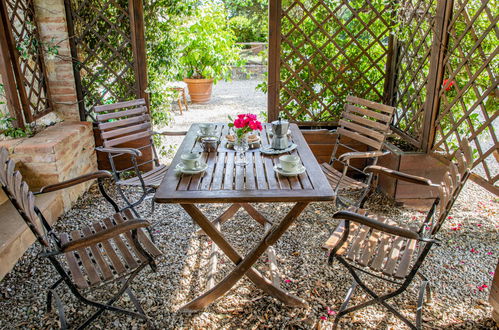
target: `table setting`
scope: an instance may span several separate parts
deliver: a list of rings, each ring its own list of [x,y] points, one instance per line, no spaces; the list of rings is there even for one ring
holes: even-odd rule
[[[203,123],[197,124],[196,130],[196,142],[193,149],[181,155],[179,163],[175,165],[176,175],[193,175],[202,174],[208,169],[207,158],[208,154],[220,152],[235,153],[234,163],[235,167],[245,167],[249,165],[248,157],[254,157],[248,154],[256,152],[266,156],[280,156],[271,168],[280,176],[289,177],[297,176],[305,173],[306,169],[298,155],[289,155],[299,146],[293,141],[289,122],[281,118],[268,124],[262,124],[254,114],[240,114],[234,119],[229,116],[229,122],[225,124]]]

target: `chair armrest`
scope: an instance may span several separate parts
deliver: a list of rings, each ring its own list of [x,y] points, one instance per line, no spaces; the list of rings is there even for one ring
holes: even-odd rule
[[[340,154],[339,160],[342,161],[347,161],[351,159],[372,158],[383,156],[389,154],[389,151],[385,151],[377,150],[377,151],[357,152],[348,152],[341,155]]]
[[[129,154],[137,157],[141,157],[142,156],[142,152],[141,154],[140,150],[132,148],[110,148],[100,147],[96,147],[95,150],[101,152],[109,153],[114,154]]]
[[[370,227],[390,234],[411,239],[415,239],[420,240],[421,238],[419,234],[411,230],[402,228],[395,226],[390,225],[362,215],[358,214],[354,212],[346,211],[339,211],[334,214],[332,218],[339,219],[343,219],[353,221]]]
[[[77,239],[62,245],[60,252],[64,253],[76,250],[82,248],[90,246],[111,238],[115,237],[120,234],[126,232],[149,226],[150,224],[148,221],[140,219],[135,219],[117,225],[111,228],[109,228],[86,237]]]
[[[172,136],[185,136],[187,133],[187,131],[176,131],[167,130],[159,132],[153,131],[152,134],[155,135]]]
[[[55,184],[45,186],[40,189],[38,193],[37,191],[34,195],[51,192],[70,187],[90,180],[102,178],[109,178],[113,176],[110,172],[103,170],[98,171],[87,174]]]
[[[432,181],[426,178],[418,176],[408,174],[383,167],[382,166],[372,165],[373,166],[368,166],[363,170],[367,173],[373,173],[380,174],[388,176],[404,181],[416,184],[434,187],[440,187],[440,185],[432,183]]]

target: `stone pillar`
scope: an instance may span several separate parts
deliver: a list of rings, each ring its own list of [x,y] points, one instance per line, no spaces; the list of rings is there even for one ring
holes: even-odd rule
[[[79,114],[72,62],[70,51],[69,38],[64,4],[64,0],[34,0],[35,12],[37,22],[41,41],[49,44],[58,46],[58,54],[54,56],[46,53],[45,58],[48,80],[48,87],[50,91],[52,103],[56,111],[61,118],[65,120],[80,120]]]

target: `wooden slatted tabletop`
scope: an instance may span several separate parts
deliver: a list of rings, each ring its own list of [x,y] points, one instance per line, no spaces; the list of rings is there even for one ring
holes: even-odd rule
[[[193,124],[187,134],[163,180],[155,195],[155,201],[159,203],[175,203],[188,204],[192,203],[283,202],[304,202],[333,200],[334,194],[320,167],[297,125],[291,124],[291,140],[299,146],[289,154],[298,154],[306,169],[306,173],[293,177],[287,177],[277,174],[272,167],[278,163],[278,155],[264,155],[257,149],[248,151],[246,156],[250,163],[243,167],[234,165],[236,153],[232,150],[225,147],[222,141],[216,152],[203,152],[198,137],[199,124]],[[188,152],[200,152],[209,166],[204,173],[193,175],[177,174],[174,167],[181,162],[180,156]],[[262,146],[270,145],[270,124],[265,124],[260,134]],[[223,141],[230,128],[225,124],[216,124],[216,135]]]

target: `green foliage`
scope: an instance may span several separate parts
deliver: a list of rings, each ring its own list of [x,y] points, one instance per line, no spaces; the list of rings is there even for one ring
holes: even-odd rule
[[[227,21],[227,13],[224,6],[216,3],[211,3],[213,4],[200,6],[196,11],[195,15],[180,28],[179,27],[177,44],[181,47],[179,61],[182,68],[178,78],[212,78],[216,81],[222,79],[229,79],[231,75],[231,70],[232,66],[241,66],[243,63],[239,54],[240,50],[235,43],[235,36],[228,26]]]
[[[314,13],[313,17],[306,16],[301,6],[293,6],[281,22],[281,34],[287,38],[281,44],[281,55],[280,78],[281,84],[280,95],[283,117],[300,121],[335,122],[343,109],[343,103],[347,95],[355,95],[377,101],[381,101],[384,83],[386,57],[390,30],[391,12],[390,7],[386,9],[387,3],[383,0],[374,0],[370,2],[375,10],[367,10],[365,0],[349,1],[349,6],[341,5],[339,1],[328,1],[332,7],[316,6],[316,1],[305,0],[301,3],[307,10]],[[283,9],[287,11],[293,1],[283,1]],[[258,86],[262,90],[268,89],[265,83]],[[377,19],[378,13],[382,13],[383,20]],[[335,12],[335,17],[331,18],[331,11]],[[355,9],[355,13],[350,8]]]
[[[171,109],[170,107],[174,93],[168,87],[167,82],[174,80],[180,71],[179,54],[179,50],[180,46],[176,37],[178,28],[186,18],[193,14],[197,4],[197,1],[187,0],[157,0],[144,2],[145,29],[147,50],[148,78],[148,90],[150,98],[150,107],[153,124],[158,125],[164,125],[170,122],[172,118]]]
[[[9,137],[15,138],[30,137],[34,135],[34,133],[30,126],[27,125],[23,128],[19,128],[13,127],[12,122],[14,122],[16,118],[12,118],[1,114],[0,119],[0,126],[2,130],[2,134]]]
[[[266,42],[268,34],[268,0],[222,0],[229,12],[230,21],[229,22],[230,27],[235,33],[238,42]]]

